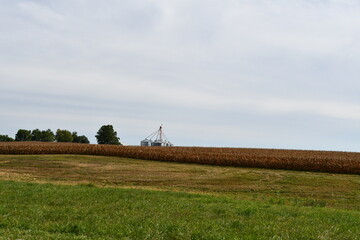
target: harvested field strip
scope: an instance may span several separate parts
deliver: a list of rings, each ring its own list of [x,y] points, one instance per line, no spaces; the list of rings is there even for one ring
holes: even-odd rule
[[[101,145],[63,143],[14,142],[16,143],[0,143],[0,154],[76,154],[87,155],[110,156],[162,161],[173,162],[192,163],[216,165],[278,169],[309,171],[315,171],[335,173],[360,174],[360,153],[323,151],[286,150],[264,149],[224,148],[186,147],[151,147],[129,146]]]
[[[224,196],[239,200],[254,200],[274,204],[296,206],[311,206],[328,207],[340,209],[350,209],[360,211],[360,176],[347,174],[339,174],[265,169],[230,167],[209,165],[189,164],[131,159],[126,158],[82,155],[46,155],[0,155],[0,180],[8,180],[26,182],[34,182],[72,185],[79,184],[92,185],[102,187],[130,188],[195,193],[209,195]]]

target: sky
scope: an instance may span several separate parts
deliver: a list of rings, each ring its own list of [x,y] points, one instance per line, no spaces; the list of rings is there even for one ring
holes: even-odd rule
[[[356,0],[158,0],[0,0],[0,134],[14,137],[18,129],[66,129],[88,137],[92,143],[96,143],[96,133],[102,125],[113,125],[123,143],[129,145],[135,145],[163,124],[166,136],[175,146],[234,147],[360,151],[360,2]]]

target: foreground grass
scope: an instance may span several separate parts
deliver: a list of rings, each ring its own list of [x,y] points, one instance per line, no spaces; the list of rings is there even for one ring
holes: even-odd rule
[[[69,155],[0,155],[0,179],[33,182],[44,182],[68,184],[90,183],[97,186],[114,187],[124,187],[198,193],[225,196],[239,200],[255,200],[270,204],[297,206],[308,206],[355,210],[360,211],[360,176],[356,175],[336,174],[308,172],[262,169],[202,165],[161,162],[130,159],[115,157]]]
[[[0,181],[0,239],[142,239],[307,239],[360,239],[360,213],[356,211],[340,210],[324,208],[295,207],[267,204],[250,201],[242,201],[221,197],[192,194],[131,189],[107,188],[100,188],[89,185],[79,185],[71,186]]]

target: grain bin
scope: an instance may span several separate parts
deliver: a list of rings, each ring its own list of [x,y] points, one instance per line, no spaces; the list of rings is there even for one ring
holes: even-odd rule
[[[159,129],[151,134],[143,140],[140,143],[141,146],[173,146],[173,145],[167,138],[163,132],[162,128],[162,124]]]

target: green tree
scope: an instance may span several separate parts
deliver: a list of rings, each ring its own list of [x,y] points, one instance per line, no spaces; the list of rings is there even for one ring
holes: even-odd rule
[[[20,129],[19,129],[15,136],[15,141],[31,141],[32,137],[31,135],[31,131],[30,130]]]
[[[49,129],[45,130],[44,129],[41,133],[41,141],[46,142],[54,142],[55,140],[55,134]]]
[[[89,144],[90,142],[86,136],[84,135],[79,136],[77,138],[77,142],[80,143],[84,143]]]
[[[73,138],[73,142],[76,143],[88,143],[86,144],[90,143],[87,137],[83,135],[79,136],[78,137],[77,132],[73,132],[72,134]]]
[[[98,131],[96,136],[98,144],[106,144],[121,145],[120,140],[117,136],[117,133],[114,129],[112,125],[103,125]]]
[[[73,137],[71,132],[67,130],[63,130],[57,129],[57,131],[55,137],[56,141],[59,142],[71,142],[73,141]]]
[[[15,140],[7,135],[0,135],[0,142],[11,142]]]
[[[56,141],[55,140],[55,135],[50,129],[41,131],[38,129],[36,129],[31,132],[32,141],[52,142]]]
[[[42,141],[42,132],[38,129],[36,129],[32,131],[31,134],[31,140],[34,141]]]
[[[74,132],[72,132],[73,142],[75,142],[76,144],[78,136],[76,131]]]

